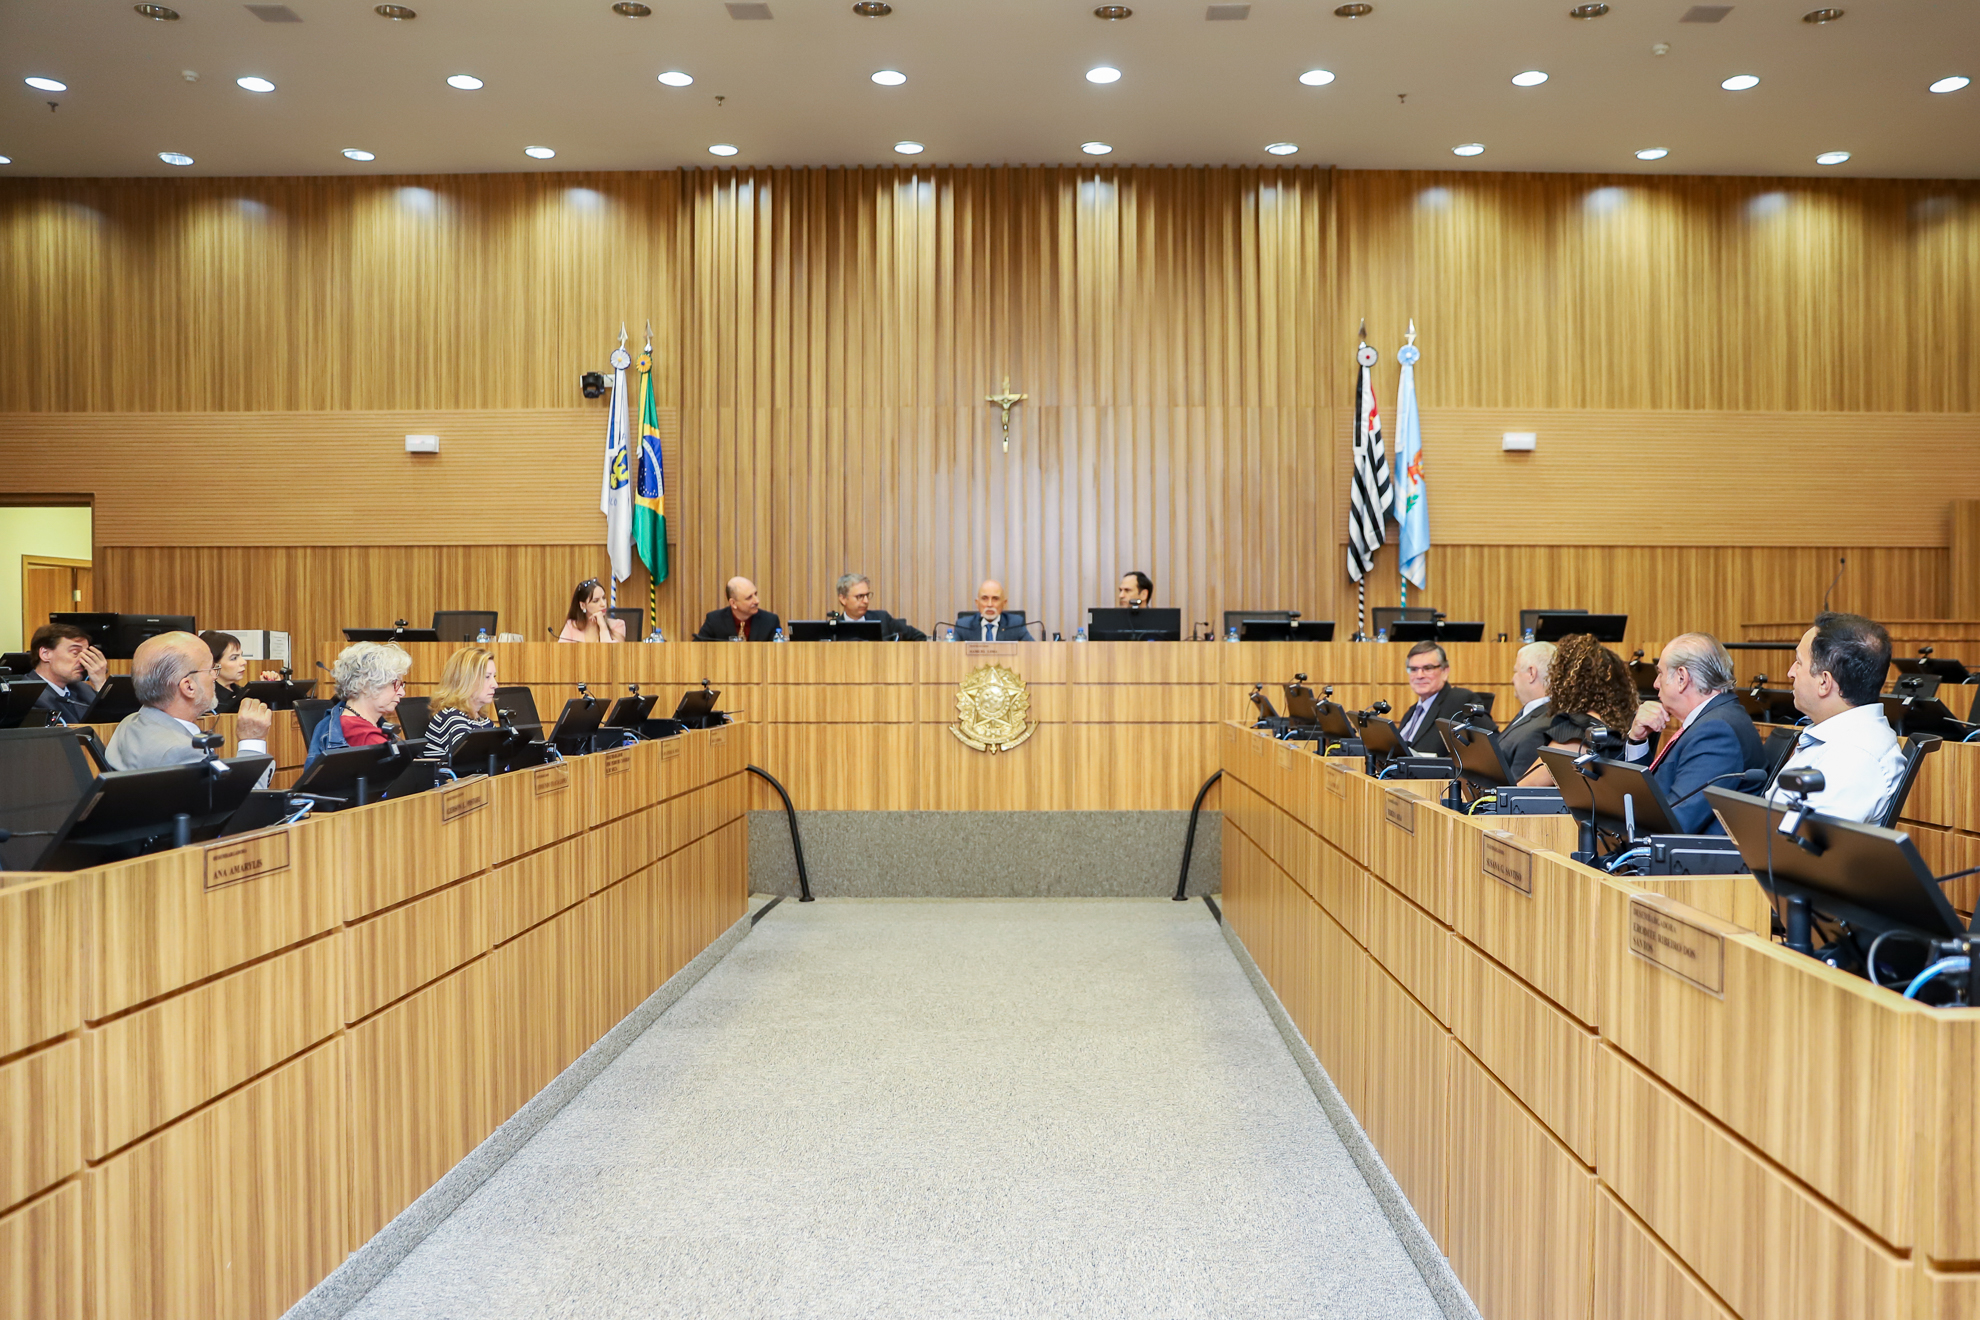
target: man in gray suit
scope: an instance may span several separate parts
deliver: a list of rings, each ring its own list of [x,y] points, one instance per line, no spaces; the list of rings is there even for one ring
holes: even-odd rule
[[[1511,774],[1511,782],[1517,784],[1537,760],[1537,751],[1547,743],[1547,729],[1551,719],[1549,673],[1556,649],[1552,642],[1533,642],[1522,647],[1516,655],[1513,682],[1515,696],[1521,705],[1520,711],[1497,737],[1498,746]]]
[[[105,750],[111,770],[148,769],[203,760],[205,754],[190,741],[203,732],[194,721],[214,709],[216,667],[207,644],[189,632],[169,632],[149,638],[136,649],[133,659],[133,688],[143,707],[120,722]],[[237,755],[264,755],[271,717],[266,704],[246,697],[237,711]]]

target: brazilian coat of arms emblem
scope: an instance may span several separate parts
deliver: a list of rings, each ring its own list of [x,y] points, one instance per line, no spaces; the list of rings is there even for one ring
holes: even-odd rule
[[[1036,722],[1030,719],[1029,690],[1023,678],[1008,667],[993,663],[984,665],[962,678],[956,693],[957,723],[949,729],[959,741],[975,750],[993,753],[1008,751],[1024,743],[1036,729]]]

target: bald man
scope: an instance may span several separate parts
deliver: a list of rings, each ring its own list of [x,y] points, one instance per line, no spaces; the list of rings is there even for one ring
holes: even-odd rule
[[[171,632],[154,636],[141,643],[133,655],[132,682],[142,708],[119,723],[105,750],[107,763],[115,770],[149,769],[204,760],[206,755],[190,741],[204,733],[195,721],[213,710],[216,663],[207,644],[191,633]],[[252,698],[243,698],[237,713],[237,755],[264,755],[271,718],[268,706]]]
[[[1022,612],[1008,611],[1004,587],[996,580],[985,580],[980,586],[976,597],[977,611],[959,614],[955,625],[956,641],[1031,641]]]
[[[1651,773],[1672,804],[1676,825],[1685,833],[1723,833],[1701,789],[1713,783],[1733,788],[1741,771],[1765,768],[1763,742],[1734,693],[1734,665],[1726,649],[1711,634],[1689,633],[1669,641],[1660,655],[1656,680],[1658,700],[1641,704],[1627,736],[1623,757],[1633,762],[1648,759]],[[1661,735],[1652,753],[1651,734]]]
[[[736,576],[726,584],[727,604],[709,613],[694,639],[704,641],[772,641],[782,626],[778,615],[761,608],[757,586],[746,577]]]

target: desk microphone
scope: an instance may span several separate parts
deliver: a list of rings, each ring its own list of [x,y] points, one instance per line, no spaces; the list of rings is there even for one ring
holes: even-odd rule
[[[1839,564],[1838,569],[1824,596],[1822,606],[1823,613],[1828,611],[1830,596],[1842,576],[1847,564],[1847,557],[1839,557]]]
[[[597,703],[589,691],[587,684],[579,681],[576,685],[579,692],[585,702],[585,708],[588,710]]]
[[[556,629],[546,625],[545,630],[547,634],[551,636],[554,641],[559,635]]]

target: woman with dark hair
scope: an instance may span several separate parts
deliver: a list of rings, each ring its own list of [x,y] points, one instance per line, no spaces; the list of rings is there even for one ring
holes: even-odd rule
[[[1589,729],[1598,724],[1615,731],[1627,733],[1634,715],[1637,696],[1626,662],[1587,633],[1561,638],[1549,670],[1549,692],[1552,716],[1546,734],[1544,749],[1579,755],[1590,749]],[[1546,787],[1556,783],[1544,762],[1537,759],[1532,768],[1520,782],[1521,786]]]
[[[557,640],[561,642],[623,642],[625,638],[625,621],[610,616],[606,589],[598,579],[587,579],[577,585],[567,615],[567,620]]]
[[[239,638],[230,633],[208,630],[198,634],[200,640],[207,645],[215,666],[215,684],[216,710],[222,713],[231,713],[237,710],[243,696],[249,663]],[[281,676],[279,672],[264,671],[261,676],[263,680],[278,680]]]

